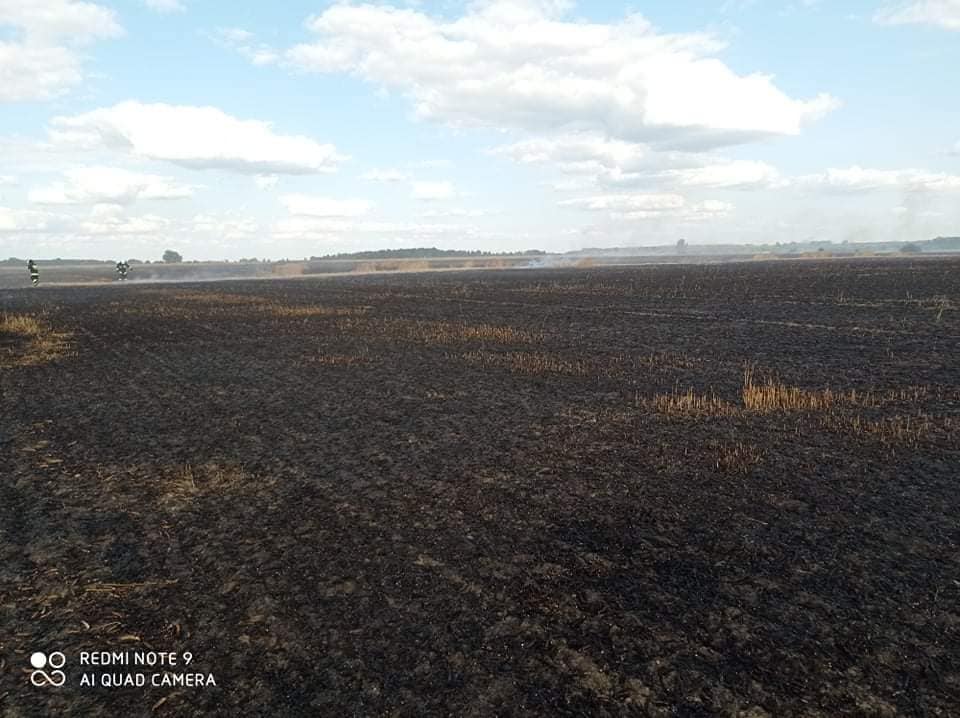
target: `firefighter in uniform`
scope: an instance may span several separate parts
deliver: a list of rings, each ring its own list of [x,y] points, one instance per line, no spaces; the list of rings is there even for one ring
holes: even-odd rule
[[[129,264],[125,261],[119,261],[116,265],[116,270],[118,274],[118,281],[124,281],[127,277],[127,273],[129,272],[130,268]]]
[[[31,258],[28,262],[27,266],[30,276],[31,282],[33,286],[37,286],[39,282],[39,271],[37,266]]]

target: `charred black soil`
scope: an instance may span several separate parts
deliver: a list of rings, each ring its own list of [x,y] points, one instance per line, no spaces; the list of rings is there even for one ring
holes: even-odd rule
[[[0,710],[5,716],[236,715],[956,716],[960,702],[960,261],[864,260],[576,270],[551,270],[3,291],[0,326]],[[80,674],[144,670],[81,668],[81,651],[191,651],[194,670],[215,675],[216,687],[81,688]],[[59,688],[30,685],[30,653],[63,651],[67,683]]]

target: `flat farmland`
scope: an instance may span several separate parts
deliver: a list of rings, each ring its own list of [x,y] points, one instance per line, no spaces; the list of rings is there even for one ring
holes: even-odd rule
[[[285,280],[0,290],[0,712],[5,716],[71,715],[456,716],[957,716],[960,702],[960,260],[877,259],[618,268],[518,270]],[[81,687],[81,651],[190,651],[196,671],[215,676],[215,687]],[[58,649],[68,657],[64,687],[37,689],[28,683],[30,653]]]

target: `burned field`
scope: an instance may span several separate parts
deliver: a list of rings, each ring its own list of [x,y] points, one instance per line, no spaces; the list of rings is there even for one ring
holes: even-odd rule
[[[5,715],[350,715],[951,716],[960,708],[960,261],[862,260],[378,276],[313,280],[5,291],[0,319],[0,711]],[[191,651],[196,669],[216,676],[214,687],[80,688],[80,651]],[[62,688],[32,688],[27,679],[32,650],[64,651],[68,681]]]

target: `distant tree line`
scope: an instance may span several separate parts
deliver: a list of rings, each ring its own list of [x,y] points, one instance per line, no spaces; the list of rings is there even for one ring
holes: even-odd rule
[[[567,255],[619,255],[641,250],[645,253],[679,253],[702,254],[760,252],[779,254],[794,254],[806,251],[821,251],[838,249],[842,252],[848,252],[852,250],[899,251],[906,253],[935,252],[960,252],[960,236],[951,236],[898,244],[894,242],[843,243],[839,245],[825,240],[814,241],[735,245],[731,244],[693,245],[682,239],[675,244],[656,247],[623,247],[587,248],[568,251]],[[425,259],[449,257],[530,256],[542,256],[548,253],[537,249],[512,252],[493,252],[477,250],[447,250],[432,247],[420,248],[388,249],[316,256],[311,256],[309,261],[328,259],[357,260],[368,259]],[[117,260],[67,259],[56,258],[39,260],[46,266],[69,265],[74,266],[111,264]],[[166,250],[158,262],[169,263],[184,262],[183,257],[175,250]],[[0,266],[26,266],[27,258],[12,257],[0,261]],[[270,263],[267,259],[242,258],[237,263]],[[131,264],[151,264],[150,260],[131,259],[126,260]],[[186,263],[202,263],[194,260]]]
[[[933,251],[960,251],[960,236],[954,237],[940,237],[920,243],[923,247]]]
[[[428,248],[417,248],[387,249],[309,257],[311,261],[326,259],[341,259],[350,260],[373,259],[425,259],[451,257],[520,256],[540,256],[548,254],[542,250],[528,250],[513,252],[494,252],[475,250],[447,250],[432,247]]]

